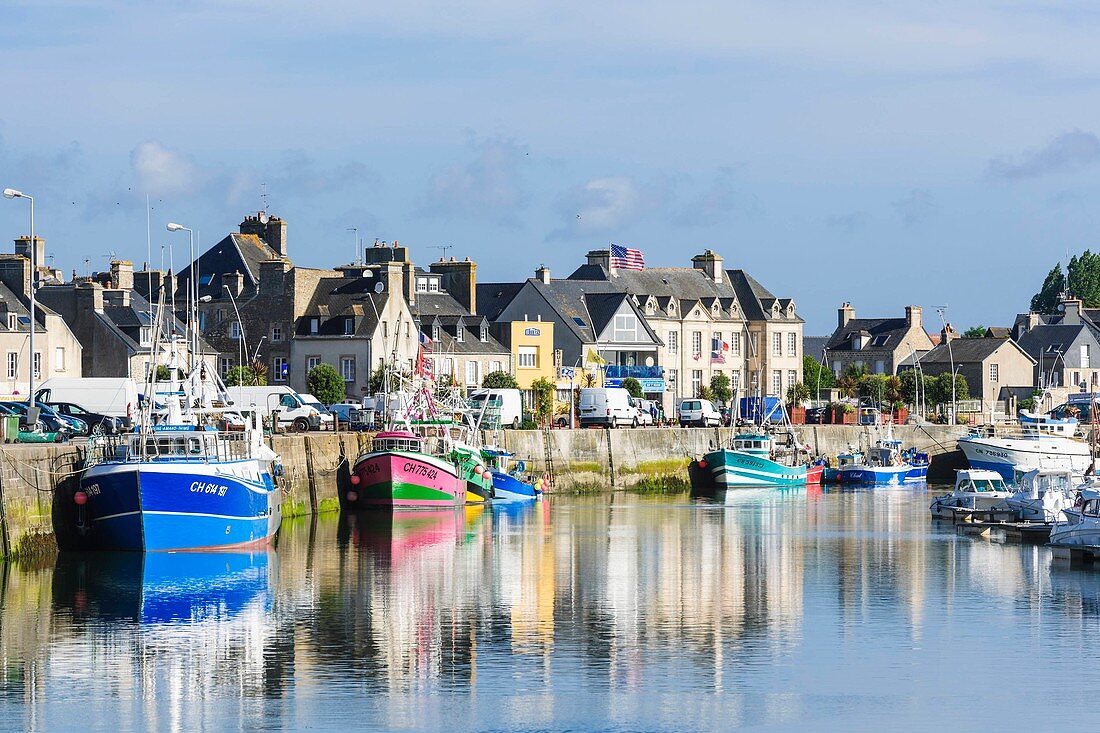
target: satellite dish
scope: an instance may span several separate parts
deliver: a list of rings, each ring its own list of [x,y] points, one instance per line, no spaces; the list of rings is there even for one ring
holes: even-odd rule
[[[265,224],[269,223],[269,216],[264,210],[259,213],[259,219],[260,223]]]
[[[384,283],[380,281],[377,281],[374,287],[374,291],[380,295],[384,290]]]
[[[1064,312],[1065,310],[1065,304],[1060,302],[1057,306],[1057,310],[1060,312]]]

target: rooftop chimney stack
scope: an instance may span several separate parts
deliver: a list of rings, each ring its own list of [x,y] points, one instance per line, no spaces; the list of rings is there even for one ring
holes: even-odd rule
[[[920,306],[910,305],[905,308],[906,323],[911,328],[922,328],[922,309]]]
[[[134,287],[134,279],[133,262],[125,260],[114,260],[110,263],[111,271],[111,283],[114,288],[126,290],[132,290]]]
[[[535,270],[535,278],[545,284],[550,284],[551,280],[551,273],[549,268],[543,265]]]
[[[850,321],[855,318],[855,313],[854,309],[850,304],[850,302],[844,302],[838,310],[838,328],[844,328],[848,323]]]
[[[428,267],[430,272],[441,275],[441,289],[448,293],[472,314],[476,314],[476,264],[467,257],[462,261],[457,261],[453,257],[448,261],[441,261],[433,263]]]
[[[705,252],[692,258],[693,269],[702,270],[710,280],[719,284],[723,282],[723,258],[719,255],[708,248]]]

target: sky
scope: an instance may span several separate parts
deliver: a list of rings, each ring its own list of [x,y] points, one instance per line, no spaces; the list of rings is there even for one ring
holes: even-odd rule
[[[614,243],[639,248],[651,266],[690,266],[691,256],[712,248],[732,267],[744,268],[778,296],[794,298],[808,335],[832,332],[839,303],[850,300],[859,316],[900,316],[906,304],[924,305],[929,328],[940,305],[956,328],[1010,323],[1026,307],[1052,265],[1096,243],[1100,131],[1100,7],[1096,3],[964,0],[952,2],[718,2],[467,0],[463,3],[257,0],[103,1],[3,0],[0,17],[0,184],[35,196],[36,226],[53,264],[67,274],[107,269],[111,256],[179,265],[187,259],[186,234],[165,231],[168,220],[193,227],[205,249],[262,206],[287,220],[289,253],[299,266],[330,267],[353,259],[355,237],[403,242],[421,265],[446,254],[476,260],[479,281],[522,281],[543,263],[562,278],[584,261],[585,251]],[[0,241],[27,233],[27,202],[0,200]],[[151,203],[151,248],[146,228],[146,195]]]

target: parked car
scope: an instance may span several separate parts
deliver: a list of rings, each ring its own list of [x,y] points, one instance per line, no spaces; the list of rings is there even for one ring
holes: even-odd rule
[[[62,420],[56,414],[40,411],[37,424],[40,430],[47,432],[58,433],[63,439],[71,436],[73,431],[69,424]],[[20,416],[20,426],[26,426],[27,406],[26,402],[14,402],[2,401],[0,405],[0,414]]]
[[[300,395],[284,384],[274,386],[235,386],[227,388],[227,394],[237,409],[246,411],[252,409],[258,410],[265,421],[269,421],[273,413],[277,412],[279,426],[300,432],[322,429],[322,416],[321,412],[305,403],[305,395]],[[331,425],[331,416],[329,416],[329,425]],[[316,401],[311,396],[310,401]]]
[[[826,416],[828,411],[828,407],[815,407],[806,409],[805,418],[805,424],[826,424]]]
[[[622,388],[584,388],[580,391],[579,410],[581,428],[596,425],[601,425],[609,427],[631,426],[636,427],[640,424],[639,408],[634,405],[628,391]]]
[[[717,427],[722,423],[722,416],[710,400],[700,399],[689,399],[681,402],[679,410],[679,421],[682,426]]]
[[[88,434],[116,434],[124,431],[122,419],[99,413],[93,412],[80,405],[69,402],[51,402],[47,404],[60,414],[82,420],[88,427]]]
[[[631,402],[635,406],[639,413],[638,419],[641,426],[652,426],[656,423],[653,414],[653,401],[644,399],[631,398]]]
[[[299,396],[306,407],[312,408],[318,412],[320,417],[320,430],[324,430],[331,431],[335,429],[334,416],[317,398],[308,393],[301,393]]]
[[[133,424],[133,416],[137,412],[139,400],[138,388],[135,380],[127,378],[84,378],[51,378],[42,383],[35,393],[36,400],[49,404],[67,402],[81,405],[93,413],[112,416],[120,419],[123,427],[128,430]]]

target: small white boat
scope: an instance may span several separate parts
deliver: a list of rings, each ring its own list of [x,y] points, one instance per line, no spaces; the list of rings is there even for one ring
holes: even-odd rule
[[[933,500],[930,506],[930,511],[933,518],[946,519],[954,519],[960,511],[981,511],[993,509],[1013,494],[998,471],[979,469],[958,470],[953,491]]]
[[[1035,469],[1068,469],[1082,474],[1094,463],[1089,444],[1085,441],[1059,435],[1053,435],[1030,429],[1021,434],[1001,437],[994,437],[973,433],[957,440],[972,469],[985,469],[997,471],[1007,481],[1014,480],[1016,471],[1026,472]]]
[[[1021,428],[1025,433],[1073,437],[1076,433],[1080,422],[1074,417],[1057,418],[1047,414],[1038,414],[1026,411],[1021,411],[1019,418]]]
[[[1086,547],[1100,547],[1100,490],[1091,485],[1083,489],[1076,506],[1062,510],[1062,518],[1053,524],[1048,542],[1053,545],[1068,545]]]
[[[1064,510],[1072,507],[1077,496],[1079,487],[1084,483],[1084,477],[1066,469],[1034,469],[1029,471],[1017,474],[1016,491],[1004,501],[1004,507],[1013,510],[1022,521],[1047,522],[1054,522],[1060,519]]]

